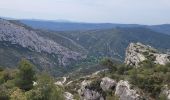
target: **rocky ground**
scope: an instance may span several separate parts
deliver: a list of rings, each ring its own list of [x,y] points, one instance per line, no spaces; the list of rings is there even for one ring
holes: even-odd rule
[[[125,63],[128,65],[130,65],[138,67],[140,66],[140,62],[144,61],[145,60],[151,60],[155,63],[157,64],[164,65],[169,62],[170,62],[170,55],[168,54],[164,54],[157,51],[159,50],[157,50],[152,47],[148,45],[144,45],[140,43],[131,43],[126,50],[126,54]]]
[[[57,82],[61,84],[57,84],[66,88],[65,96],[66,100],[78,100],[76,99],[85,100],[154,100],[155,98],[147,96],[146,97],[146,93],[141,89],[136,86],[132,85],[127,78],[121,79],[118,80],[118,79],[111,78],[110,74],[104,74],[103,76],[103,73],[109,73],[107,69],[105,72],[101,71],[102,72],[97,72],[94,74],[79,78],[80,79],[70,80],[68,76],[67,78],[64,77],[62,81],[59,81]],[[127,49],[126,53],[126,57],[125,64],[133,66],[132,65],[137,66],[133,68],[140,68],[139,63],[147,59],[151,59],[150,58],[146,56],[145,52],[148,52],[147,55],[153,55],[155,59],[153,61],[155,64],[166,65],[164,64],[170,62],[168,54],[163,54],[159,52],[155,49],[150,46],[147,46],[140,43],[131,43]],[[159,93],[165,96],[165,97],[163,100],[166,98],[168,100],[170,100],[170,90],[167,85],[163,85],[165,86],[162,86],[161,93]],[[165,59],[162,59],[162,55],[163,57]],[[124,76],[122,77],[126,77],[128,76]],[[117,77],[121,77],[121,74],[120,76]]]

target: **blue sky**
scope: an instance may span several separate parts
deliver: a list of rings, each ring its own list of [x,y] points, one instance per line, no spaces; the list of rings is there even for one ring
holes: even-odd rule
[[[16,18],[29,19],[45,19],[52,20],[63,19],[72,21],[85,22],[92,22],[96,23],[99,22],[104,23],[102,22],[117,23],[123,23],[144,24],[163,24],[170,23],[170,0],[0,0],[0,16]]]

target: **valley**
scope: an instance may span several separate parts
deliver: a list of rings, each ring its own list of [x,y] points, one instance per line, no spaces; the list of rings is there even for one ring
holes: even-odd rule
[[[82,26],[93,29],[94,30],[75,30],[67,31],[69,30],[61,31],[57,31],[51,30],[47,27],[43,29],[32,26],[27,26],[28,24],[27,22],[25,25],[23,21],[12,20],[6,21],[8,20],[1,19],[1,61],[0,65],[3,66],[10,67],[10,68],[16,65],[23,58],[29,59],[33,64],[37,66],[39,71],[43,71],[44,70],[50,73],[55,76],[61,76],[72,71],[81,69],[82,71],[86,69],[95,66],[102,58],[109,57],[119,62],[123,62],[125,57],[125,50],[129,44],[129,43],[134,42],[140,42],[154,47],[166,53],[169,48],[170,50],[170,35],[162,34],[158,32],[154,31],[149,28],[139,27],[144,25],[129,25],[123,24],[119,27],[114,26],[110,27],[107,27],[107,29],[98,27],[102,29],[96,29],[95,25],[91,24],[86,26],[82,22]],[[45,23],[42,21],[33,21],[33,23],[39,25],[40,22]],[[65,28],[69,28],[71,23],[68,24],[64,22],[63,23],[69,26],[62,26]],[[57,26],[57,21],[52,23]],[[12,59],[9,64],[8,59]],[[101,24],[102,27],[106,25]],[[79,26],[75,23],[76,27]],[[82,67],[86,65],[88,67]],[[62,23],[60,22],[59,25]],[[98,70],[93,70],[96,71]]]
[[[170,0],[1,0],[0,3],[0,100],[170,100],[170,12]]]
[[[50,90],[51,95],[54,93],[50,100],[55,100],[56,97],[62,100],[119,100],[140,100],[144,99],[149,100],[168,98],[169,100],[169,71],[170,55],[167,53],[170,48],[170,36],[164,33],[158,32],[146,27],[130,25],[127,26],[107,28],[96,29],[86,30],[57,30],[52,30],[47,27],[43,29],[27,25],[18,20],[10,20],[0,19],[0,68],[2,69],[0,81],[5,91],[4,97],[9,98],[9,96],[15,97],[11,91],[21,93],[22,99],[34,100],[36,98],[45,98],[47,97],[32,96],[34,92],[37,94],[37,89],[41,89],[41,95],[46,95],[43,92],[42,85],[50,84],[51,88],[47,86]],[[23,86],[18,84],[17,78],[20,77],[16,75],[23,71],[25,71],[18,66],[25,68],[30,66],[33,72],[36,72],[34,81],[30,82],[31,86],[29,89],[23,87],[27,84],[25,82]],[[9,82],[12,86],[8,88],[8,84],[5,82]],[[12,90],[14,85],[17,89]],[[10,78],[5,79],[6,75]],[[14,77],[10,75],[14,73]],[[51,87],[55,87],[53,91]],[[19,90],[25,90],[23,92]],[[46,80],[50,82],[49,84]]]

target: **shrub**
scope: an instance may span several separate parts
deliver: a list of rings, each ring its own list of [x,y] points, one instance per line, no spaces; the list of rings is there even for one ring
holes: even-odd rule
[[[19,68],[18,66],[19,70],[19,71],[18,75],[17,73],[16,84],[20,89],[28,91],[29,90],[33,88],[33,82],[35,79],[35,73],[33,67],[33,66],[30,62],[26,60],[22,60],[19,64]]]
[[[165,66],[169,68],[170,68],[170,63],[167,63]]]
[[[63,92],[62,88],[58,87],[59,86],[54,85],[54,79],[48,75],[47,74],[43,74],[39,76],[38,81],[38,85],[34,88],[36,89],[29,90],[31,91],[26,92],[26,96],[28,100],[64,100],[63,93]]]
[[[142,76],[137,76],[137,80],[136,85],[140,88],[149,93],[151,93],[151,96],[155,97],[159,95],[162,87],[162,83],[163,81],[162,77],[161,77],[157,75],[153,75],[151,76],[144,76],[140,77]]]
[[[2,84],[6,82],[7,82],[7,80],[11,79],[10,74],[9,76],[10,72],[9,74],[8,72],[4,70],[5,71],[0,72],[0,84]]]
[[[141,54],[145,55],[149,55],[149,53],[150,52],[146,51]]]
[[[140,61],[140,66],[146,68],[152,68],[156,65],[152,62],[154,61],[149,60],[145,60],[141,62]]]
[[[115,64],[111,59],[107,58],[103,58],[105,59],[102,59],[100,63],[101,63],[101,65],[105,66],[110,70],[108,71],[113,72],[117,71],[117,65],[118,65],[115,61]]]
[[[9,100],[10,99],[9,94],[6,88],[7,87],[5,87],[2,85],[0,85],[0,100]]]
[[[139,84],[138,76],[137,71],[135,68],[133,71],[132,69],[129,73],[130,78],[130,82],[135,85],[138,84]]]
[[[124,73],[132,68],[130,66],[126,66],[123,64],[119,64],[117,69],[117,73],[121,75],[126,74]]]
[[[167,100],[167,96],[163,94],[160,94],[157,100]]]
[[[0,65],[0,72],[4,70]]]
[[[10,100],[27,100],[25,95],[23,91],[22,93],[22,90],[18,88],[10,95]]]
[[[165,74],[164,79],[165,77],[165,82],[170,84],[170,72],[169,72]]]
[[[156,72],[161,72],[165,73],[168,72],[169,69],[167,68],[169,67],[158,65],[154,68],[155,73]]]

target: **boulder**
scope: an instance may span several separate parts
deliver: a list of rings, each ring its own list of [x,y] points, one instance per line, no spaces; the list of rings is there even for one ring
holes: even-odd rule
[[[55,85],[63,87],[64,86],[62,82],[60,81],[58,81],[54,83]]]
[[[103,94],[101,94],[97,91],[89,89],[88,86],[90,86],[91,82],[92,81],[88,81],[84,80],[81,84],[81,87],[78,91],[78,92],[80,96],[80,100],[104,100],[103,96],[101,95]]]
[[[140,96],[141,95],[137,94],[137,91],[132,89],[130,89],[130,85],[128,81],[126,81],[120,80],[117,84],[115,94],[116,95],[121,99],[119,100],[140,100]]]
[[[115,88],[117,83],[116,82],[116,81],[110,78],[106,77],[105,77],[103,78],[102,79],[102,80],[100,84],[100,86],[104,92],[105,91],[111,90]]]
[[[65,100],[75,100],[72,98],[74,98],[72,94],[68,92],[64,92],[64,96]]]

